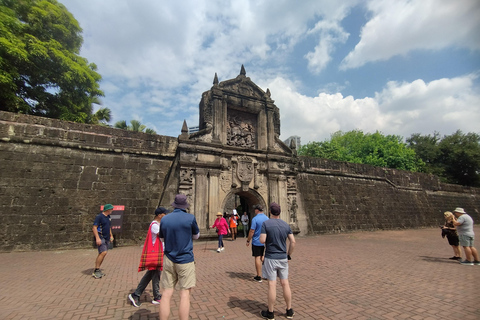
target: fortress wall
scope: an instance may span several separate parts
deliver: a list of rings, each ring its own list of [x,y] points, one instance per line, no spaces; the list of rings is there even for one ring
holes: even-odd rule
[[[178,142],[177,138],[133,132],[94,125],[86,125],[39,117],[0,112],[0,251],[13,251],[87,247],[92,246],[92,224],[101,204],[125,205],[123,233],[116,237],[118,246],[142,243],[148,224],[164,190],[173,195],[178,185],[178,174],[175,170],[175,159]],[[365,230],[428,227],[443,224],[443,212],[461,205],[479,223],[480,189],[443,184],[435,176],[328,160],[299,157],[297,184],[299,208],[304,208],[307,224],[301,235]],[[173,199],[162,199],[162,205],[168,205]]]
[[[430,175],[329,160],[300,157],[301,172],[298,176],[298,187],[308,219],[308,232],[313,233],[326,233],[365,230],[429,227],[444,224],[443,212],[452,210],[456,207],[463,207],[472,217],[476,222],[480,221],[480,189],[446,184],[440,182],[437,177]]]
[[[0,112],[0,251],[29,250],[84,247],[93,245],[92,225],[95,215],[100,212],[100,205],[107,203],[125,206],[122,234],[116,237],[118,244],[132,244],[145,236],[145,231],[152,218],[163,188],[164,180],[174,158],[177,144],[176,138],[132,132],[100,126],[79,124],[52,119]]]

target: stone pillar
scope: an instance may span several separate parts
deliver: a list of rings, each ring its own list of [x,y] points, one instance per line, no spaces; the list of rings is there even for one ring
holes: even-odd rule
[[[208,205],[207,201],[208,197],[208,188],[207,171],[203,168],[196,168],[195,191],[195,212],[194,212],[199,228],[202,229],[206,228],[208,223]]]
[[[221,194],[220,189],[219,178],[221,171],[219,170],[209,170],[208,180],[209,178],[208,188],[205,188],[209,195],[204,198],[208,200],[208,209],[207,207],[209,226],[213,224],[216,218],[216,213],[221,211],[220,205],[223,199],[219,199],[219,195]]]

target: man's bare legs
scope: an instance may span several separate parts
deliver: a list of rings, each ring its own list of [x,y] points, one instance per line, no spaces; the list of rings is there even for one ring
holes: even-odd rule
[[[95,262],[95,269],[99,269],[107,253],[107,251],[105,251],[103,252],[98,254],[98,255]]]
[[[164,289],[162,293],[162,298],[160,302],[159,314],[160,320],[168,320],[170,313],[170,307],[171,299],[174,291],[173,287],[168,289]],[[180,291],[179,320],[186,320],[189,318],[190,302],[190,293],[191,289],[182,289]]]
[[[286,309],[288,310],[291,309],[291,300],[292,302],[291,294],[291,290],[289,284],[289,280],[287,279],[280,279],[281,284],[283,289],[283,294],[286,305]]]
[[[477,252],[476,248],[472,247],[469,247],[463,246],[465,254],[466,257],[465,257],[467,261],[472,261],[470,262],[476,261],[480,261],[479,258],[478,252]]]
[[[257,276],[262,277],[262,268],[263,256],[255,256],[255,265]]]
[[[162,297],[160,301],[159,314],[160,320],[168,320],[170,313],[170,306],[171,298],[173,294],[174,288],[167,288],[169,289],[164,289],[162,293]]]
[[[274,310],[274,306],[276,299],[276,280],[273,281],[269,280],[268,281],[268,302],[267,300],[268,306],[268,311],[273,312]]]
[[[189,319],[190,299],[190,293],[191,289],[183,289],[181,290],[180,291],[180,296],[179,315],[179,319],[182,320],[187,320]]]

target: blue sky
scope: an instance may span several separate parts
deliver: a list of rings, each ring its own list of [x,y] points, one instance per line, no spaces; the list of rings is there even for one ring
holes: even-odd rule
[[[102,77],[101,87],[104,92],[103,105],[112,110],[112,122],[136,119],[163,135],[179,136],[184,119],[190,127],[198,124],[198,106],[203,92],[211,88],[215,72],[221,81],[236,77],[244,64],[248,77],[265,91],[269,88],[281,115],[281,140],[293,135],[301,136],[302,143],[327,140],[336,131],[359,130],[399,135],[407,139],[412,133],[431,134],[435,131],[447,136],[459,129],[465,132],[480,132],[480,0],[305,0],[301,1],[283,0],[248,1],[204,0],[163,1],[147,0],[60,0],[81,24],[84,40],[81,55],[96,64]]]

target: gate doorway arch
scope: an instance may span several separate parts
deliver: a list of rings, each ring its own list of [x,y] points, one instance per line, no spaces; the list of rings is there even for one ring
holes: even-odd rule
[[[249,191],[244,191],[240,188],[236,188],[231,190],[226,196],[222,204],[223,212],[228,212],[226,213],[231,214],[233,210],[240,206],[242,207],[242,211],[237,213],[241,219],[243,212],[247,212],[249,218],[250,224],[254,216],[253,206],[258,204],[263,207],[265,211],[266,205],[264,200],[260,194],[252,189],[247,190]]]

